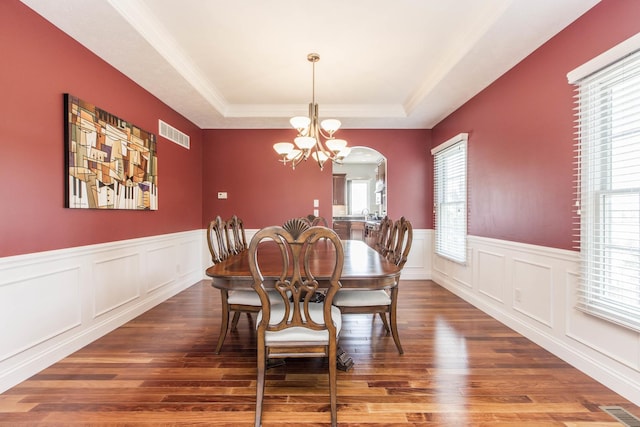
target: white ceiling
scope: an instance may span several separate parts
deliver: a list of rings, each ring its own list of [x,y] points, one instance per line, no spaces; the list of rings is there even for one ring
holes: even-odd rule
[[[201,128],[287,128],[289,116],[306,114],[312,94],[312,65],[307,60],[307,53],[318,52],[322,58],[316,65],[315,99],[320,105],[320,118],[339,118],[345,128],[431,128],[558,32],[596,4],[598,0],[369,0],[169,0],[23,0],[24,3]]]

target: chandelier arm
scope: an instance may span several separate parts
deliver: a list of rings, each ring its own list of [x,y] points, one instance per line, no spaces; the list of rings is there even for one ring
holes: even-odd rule
[[[291,165],[293,170],[300,162],[301,164],[302,160],[306,160],[305,154],[301,152],[300,154],[291,160],[292,164]]]
[[[332,159],[334,157],[335,157],[333,152],[327,148],[325,146],[323,142],[322,141],[318,141],[319,150]]]
[[[319,134],[327,140],[334,139],[333,135],[331,134],[325,134],[322,128],[320,126],[319,130]]]

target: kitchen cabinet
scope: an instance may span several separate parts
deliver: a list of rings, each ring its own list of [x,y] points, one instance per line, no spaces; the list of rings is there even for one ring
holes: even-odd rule
[[[333,174],[333,205],[346,205],[346,184],[347,180],[346,178],[346,174]]]
[[[350,229],[349,236],[350,234],[350,239],[355,240],[364,240],[365,228],[365,222],[363,221],[352,221],[350,224]]]
[[[386,213],[386,162],[383,158],[378,164],[376,169],[375,198],[376,196],[375,202],[377,209],[380,214]]]
[[[339,238],[344,240],[346,239],[350,239],[350,225],[348,221],[338,221],[334,220],[333,223],[333,227],[334,231],[338,234]]]
[[[386,184],[386,162],[383,158],[377,165],[376,172],[376,183],[380,182],[383,186]]]

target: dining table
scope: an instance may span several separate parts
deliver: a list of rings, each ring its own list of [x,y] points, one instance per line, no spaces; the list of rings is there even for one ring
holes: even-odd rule
[[[390,261],[364,242],[359,240],[341,240],[344,252],[344,263],[340,281],[343,288],[380,289],[394,287],[402,269]],[[244,250],[225,259],[207,268],[206,273],[212,280],[212,286],[219,289],[235,290],[252,288],[253,280],[249,267],[249,260],[248,251]],[[282,267],[282,261],[280,252],[276,244],[271,242],[263,242],[258,250],[258,259],[266,287],[271,287],[280,274]],[[322,283],[330,278],[335,257],[335,251],[333,246],[320,240],[314,244],[311,260],[311,270],[322,288]]]
[[[402,269],[361,240],[341,240],[344,253],[344,262],[340,281],[342,288],[359,289],[384,289],[396,286]],[[212,279],[212,284],[214,288],[231,290],[252,289],[253,279],[249,266],[249,252],[244,250],[225,259],[207,268],[206,275]],[[282,268],[282,256],[275,242],[263,242],[258,248],[258,259],[265,287],[273,287],[276,281],[280,276]],[[325,286],[331,274],[335,259],[335,247],[321,240],[314,244],[310,260],[311,270],[318,282],[320,288]],[[339,350],[338,366],[347,371],[353,363],[343,350]]]

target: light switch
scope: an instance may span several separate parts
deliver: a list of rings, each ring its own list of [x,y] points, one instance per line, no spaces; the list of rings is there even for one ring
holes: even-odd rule
[[[319,209],[314,209],[313,211],[313,215],[316,217],[320,216],[319,215]]]
[[[315,207],[315,208],[319,207],[319,201],[318,199],[314,199],[313,203],[313,207]]]
[[[218,192],[218,199],[227,199],[227,192]]]

